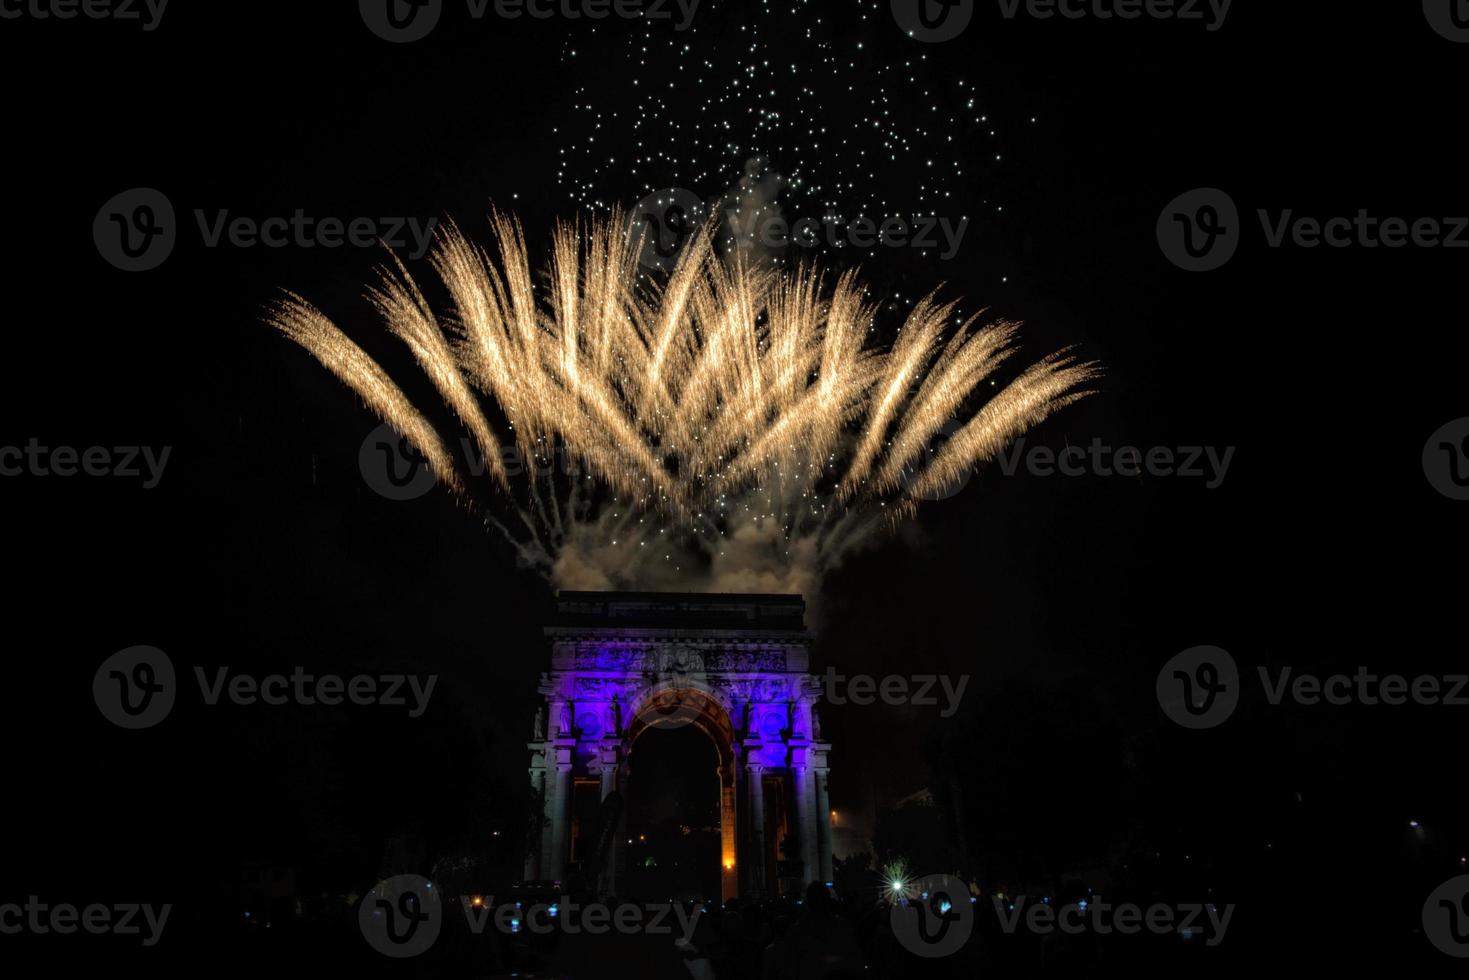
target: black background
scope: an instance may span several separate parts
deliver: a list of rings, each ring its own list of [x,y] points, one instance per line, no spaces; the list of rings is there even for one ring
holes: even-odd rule
[[[1120,827],[1214,861],[1240,908],[1234,960],[1317,967],[1368,958],[1440,971],[1450,964],[1414,932],[1422,899],[1469,844],[1462,798],[1463,707],[1266,708],[1255,689],[1231,725],[1191,734],[1162,719],[1152,688],[1160,664],[1186,646],[1220,644],[1240,662],[1319,671],[1462,671],[1462,511],[1425,481],[1419,458],[1429,433],[1463,413],[1463,250],[1266,249],[1254,210],[1417,217],[1465,214],[1460,95],[1469,50],[1434,35],[1417,6],[1240,3],[1218,33],[1193,23],[1005,21],[987,4],[961,39],[925,48],[940,72],[963,73],[1013,120],[1039,113],[1045,125],[1011,132],[997,182],[1007,217],[940,275],[1001,315],[1023,319],[1036,351],[1075,342],[1108,365],[1104,393],[1042,426],[1033,441],[1238,447],[1227,481],[1005,478],[986,470],[958,497],[926,506],[914,526],[842,567],[811,600],[821,668],[972,675],[959,728],[997,827]],[[177,3],[153,34],[121,23],[0,21],[7,169],[0,444],[173,446],[164,483],[24,477],[0,479],[8,618],[1,900],[174,902],[178,934],[149,956],[214,972],[231,966],[196,956],[245,859],[275,860],[370,884],[385,830],[410,817],[443,838],[518,821],[529,722],[551,596],[444,493],[397,505],[373,495],[357,472],[357,448],[376,420],[311,360],[258,322],[262,305],[287,286],[325,307],[357,337],[373,335],[359,292],[381,254],[366,249],[204,249],[188,212],[224,208],[242,214],[451,215],[479,234],[490,202],[518,210],[540,255],[551,220],[570,215],[550,176],[573,85],[556,56],[566,25],[446,20],[429,41],[393,47],[367,33],[352,5]],[[374,714],[183,705],[158,729],[125,733],[100,717],[88,693],[96,666],[113,651],[143,642],[166,649],[179,667],[441,674],[439,700],[420,725]],[[929,712],[830,710],[833,806],[871,810],[923,787],[938,723]],[[184,219],[180,246],[160,270],[130,275],[108,266],[91,242],[92,217],[112,194],[137,185],[163,189]],[[1169,199],[1199,185],[1227,189],[1251,231],[1222,271],[1188,275],[1160,255],[1153,224]],[[59,962],[91,952],[121,960],[143,955],[116,937],[0,941]],[[1119,744],[1140,739],[1150,759],[1141,792],[1113,794]],[[930,272],[881,266],[871,262],[879,289],[924,284]]]

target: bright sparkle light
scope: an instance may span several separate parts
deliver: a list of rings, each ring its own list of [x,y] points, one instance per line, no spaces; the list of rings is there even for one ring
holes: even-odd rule
[[[311,353],[420,453],[430,472],[514,546],[523,562],[564,588],[647,588],[664,574],[674,546],[748,578],[750,555],[760,553],[774,577],[759,581],[730,579],[731,590],[804,591],[866,535],[914,515],[919,500],[940,498],[1024,431],[1084,395],[1100,370],[1062,350],[1028,365],[997,390],[992,376],[1016,352],[1017,323],[981,325],[932,295],[913,301],[892,345],[877,346],[871,338],[878,307],[852,271],[830,285],[816,268],[780,272],[727,261],[714,251],[710,227],[691,237],[671,273],[656,280],[638,267],[642,243],[623,217],[554,229],[551,263],[542,276],[533,275],[520,223],[496,213],[498,261],[452,226],[439,236],[429,259],[452,303],[448,312],[436,312],[403,265],[387,271],[368,295],[391,333],[403,342],[468,435],[485,476],[509,506],[512,518],[504,523],[476,503],[448,441],[376,360],[310,303],[293,293],[273,306],[267,321]],[[649,550],[649,521],[671,544]],[[503,421],[499,432],[479,397],[489,396]],[[506,464],[507,455],[526,462],[517,473]],[[617,544],[632,535],[638,548]]]

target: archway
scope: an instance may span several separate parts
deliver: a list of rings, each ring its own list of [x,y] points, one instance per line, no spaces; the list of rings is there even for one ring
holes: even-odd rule
[[[713,746],[715,759],[714,775],[717,781],[716,816],[718,847],[715,859],[719,877],[718,894],[726,900],[739,892],[737,804],[737,778],[738,774],[736,736],[729,710],[700,679],[685,677],[657,682],[648,687],[627,729],[625,758],[629,767],[635,770],[646,754],[640,757],[638,747],[659,734],[690,730],[700,733]],[[630,779],[630,792],[637,784]],[[689,824],[691,837],[695,832]]]
[[[626,868],[628,772],[640,745],[660,729],[694,728],[707,737],[716,751],[719,792],[720,895],[725,900],[740,894],[800,890],[807,881],[831,879],[831,853],[826,781],[829,744],[822,741],[816,709],[818,683],[808,672],[810,637],[803,624],[804,604],[799,596],[583,593],[561,593],[558,622],[545,630],[552,643],[551,670],[541,676],[540,694],[544,697],[529,744],[531,786],[543,806],[540,836],[526,862],[525,879],[560,882],[577,873],[604,894],[619,894]]]
[[[718,754],[710,738],[692,726],[676,728],[647,728],[633,740],[627,762],[625,857],[622,869],[624,884],[621,897],[637,902],[718,898],[723,894],[722,783]]]

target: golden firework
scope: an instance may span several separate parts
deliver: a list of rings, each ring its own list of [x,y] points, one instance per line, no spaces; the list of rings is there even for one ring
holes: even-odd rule
[[[474,442],[484,472],[510,506],[514,528],[488,515],[526,560],[562,585],[600,588],[666,585],[691,577],[690,548],[703,552],[715,586],[802,590],[871,530],[913,512],[917,500],[939,494],[1028,428],[1086,393],[1099,368],[1062,351],[1031,364],[987,399],[977,394],[1016,349],[1017,324],[957,321],[954,305],[929,296],[914,304],[891,346],[870,343],[876,308],[853,272],[831,285],[816,267],[780,272],[722,259],[713,249],[710,226],[693,236],[666,277],[650,277],[638,267],[642,242],[621,217],[555,228],[550,262],[539,282],[533,272],[518,221],[496,213],[493,257],[450,224],[441,232],[429,259],[450,298],[450,308],[437,314],[401,263],[387,269],[369,295],[391,333],[401,339]],[[467,498],[471,491],[447,441],[375,360],[306,300],[289,293],[269,311],[268,320],[356,391],[373,410],[417,449],[442,485]],[[527,465],[514,472],[504,464],[510,448]],[[940,449],[935,437],[958,424]]]

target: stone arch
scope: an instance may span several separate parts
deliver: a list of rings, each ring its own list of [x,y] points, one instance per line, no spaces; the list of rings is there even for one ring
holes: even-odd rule
[[[653,727],[698,726],[716,746],[721,789],[722,898],[745,892],[799,891],[805,882],[830,878],[831,855],[826,783],[828,743],[822,742],[815,707],[819,682],[808,673],[812,635],[804,629],[804,604],[799,596],[562,592],[558,599],[559,621],[545,631],[552,644],[550,670],[542,676],[540,692],[544,699],[529,744],[531,786],[544,805],[541,839],[526,861],[526,879],[560,881],[572,860],[576,789],[600,782],[602,803],[625,798],[627,761],[641,735]],[[612,837],[612,860],[594,871],[602,891],[616,893],[623,854],[625,822]],[[779,795],[769,809],[786,815],[780,826],[786,848],[766,834],[766,779]]]
[[[624,757],[634,757],[638,738],[650,730],[693,727],[703,732],[713,744],[717,754],[720,791],[721,885],[722,899],[734,897],[739,892],[737,790],[739,772],[736,733],[730,709],[713,686],[701,681],[685,679],[659,681],[644,690],[626,731]]]

